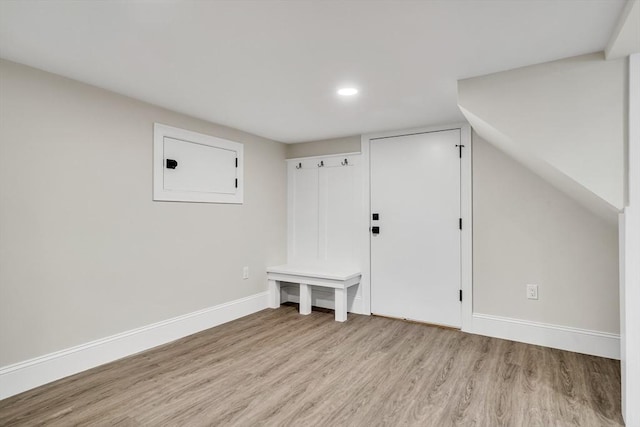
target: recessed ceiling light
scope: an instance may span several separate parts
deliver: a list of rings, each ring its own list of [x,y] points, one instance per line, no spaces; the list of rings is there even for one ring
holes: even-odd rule
[[[344,88],[340,88],[337,92],[339,95],[344,96],[352,96],[358,93],[358,89],[350,87],[346,87]]]

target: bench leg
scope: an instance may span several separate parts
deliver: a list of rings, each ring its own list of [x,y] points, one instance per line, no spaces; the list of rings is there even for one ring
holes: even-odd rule
[[[300,283],[300,288],[300,307],[299,305],[300,314],[307,315],[311,313],[311,288],[309,285]]]
[[[273,280],[268,280],[269,302],[269,308],[280,308],[280,285],[279,281]]]
[[[343,289],[335,288],[335,321],[342,322],[347,321],[347,289]]]

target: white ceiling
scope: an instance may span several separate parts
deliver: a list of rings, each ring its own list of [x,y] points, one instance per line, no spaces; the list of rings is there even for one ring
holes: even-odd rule
[[[191,115],[284,142],[297,142],[464,120],[456,105],[456,80],[596,51],[604,50],[625,3],[621,0],[499,0],[357,1],[5,1],[0,2],[0,57],[40,68]],[[337,97],[335,90],[344,84],[360,87],[360,95],[346,99]]]

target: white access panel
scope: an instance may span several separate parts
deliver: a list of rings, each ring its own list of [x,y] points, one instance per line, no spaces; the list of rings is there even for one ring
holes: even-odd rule
[[[163,186],[165,190],[173,191],[230,194],[234,194],[236,190],[236,168],[235,164],[237,153],[226,149],[164,137],[164,153],[165,159],[171,159],[177,162],[175,169],[165,167],[163,177],[164,181]]]
[[[379,235],[371,235],[371,312],[376,314],[456,327],[461,325],[461,305],[458,292],[461,288],[460,233],[458,222],[460,215],[460,160],[457,146],[460,142],[460,129],[371,140],[370,156],[371,213],[379,213],[379,220],[371,222],[371,226],[380,226]]]
[[[243,144],[156,123],[154,127],[154,201],[175,201],[221,203],[243,203]]]

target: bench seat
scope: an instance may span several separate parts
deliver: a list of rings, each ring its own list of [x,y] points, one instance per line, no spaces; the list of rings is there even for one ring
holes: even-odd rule
[[[271,308],[278,308],[280,304],[280,282],[298,283],[300,287],[300,314],[306,315],[311,313],[311,286],[333,288],[335,293],[335,320],[341,322],[347,321],[347,289],[360,283],[361,273],[359,269],[353,266],[322,263],[314,263],[312,264],[286,264],[267,268],[267,276]]]

